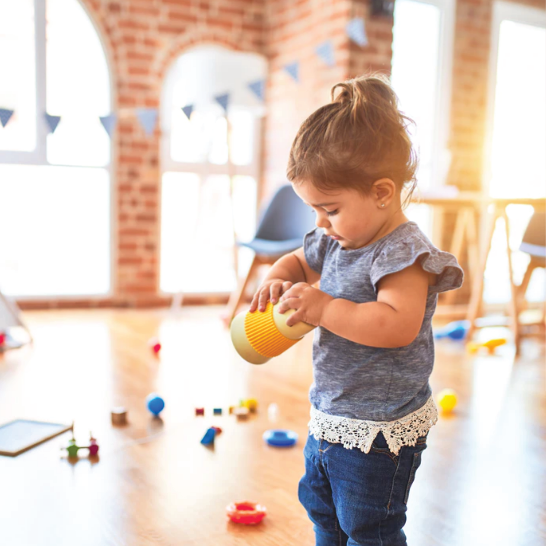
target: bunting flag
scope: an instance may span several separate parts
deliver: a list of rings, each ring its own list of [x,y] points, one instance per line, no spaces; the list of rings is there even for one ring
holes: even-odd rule
[[[100,121],[108,135],[111,137],[117,122],[117,116],[114,114],[110,114],[110,115],[99,117]]]
[[[362,47],[368,44],[365,28],[364,19],[362,18],[353,18],[346,26],[346,31],[350,39]]]
[[[158,110],[154,108],[137,108],[135,111],[137,117],[147,136],[151,136],[154,132],[157,120],[158,114]]]
[[[299,62],[297,61],[285,66],[284,67],[285,71],[298,83],[299,83]]]
[[[194,105],[188,105],[184,107],[182,107],[182,110],[186,116],[189,121],[194,108]]]
[[[0,108],[0,122],[3,128],[7,125],[11,118],[14,112],[14,110]]]
[[[260,80],[255,82],[248,84],[249,89],[262,101],[264,100],[265,90],[265,80]]]
[[[45,111],[44,116],[44,117],[48,125],[50,134],[53,134],[57,128],[58,125],[61,119],[61,116],[57,116],[51,115],[46,112]]]
[[[226,113],[227,113],[228,106],[230,94],[224,94],[214,97],[214,98],[217,103],[220,104]]]
[[[328,40],[318,46],[315,51],[318,55],[327,65],[331,66],[335,66],[336,62],[334,56],[334,47],[332,41]]]

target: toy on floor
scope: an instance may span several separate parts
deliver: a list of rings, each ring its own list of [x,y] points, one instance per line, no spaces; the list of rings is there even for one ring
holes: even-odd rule
[[[269,421],[274,422],[278,421],[279,413],[279,408],[277,404],[276,403],[273,403],[269,404],[267,412]]]
[[[216,434],[217,433],[215,428],[214,427],[210,427],[206,432],[202,439],[201,440],[201,444],[206,445],[213,445],[214,443],[215,438]]]
[[[263,364],[272,358],[281,354],[300,340],[315,327],[303,322],[298,323],[291,327],[286,325],[286,320],[296,311],[291,309],[282,314],[278,312],[278,304],[273,305],[269,301],[264,312],[260,311],[241,313],[233,319],[230,330],[232,342],[239,355],[248,362],[254,364]]]
[[[507,338],[495,338],[489,340],[485,342],[470,342],[466,345],[468,352],[473,354],[477,352],[481,347],[487,348],[489,355],[494,354],[496,347],[503,345],[507,343]]]
[[[222,415],[222,408],[213,408],[213,415]]]
[[[461,320],[457,321],[454,321],[435,331],[434,332],[434,339],[441,339],[447,337],[454,340],[461,340],[465,338],[469,329],[470,325],[470,321],[466,320]]]
[[[297,433],[290,430],[282,429],[272,429],[264,432],[263,437],[264,440],[268,445],[276,447],[289,447],[294,445],[297,441],[298,437]]]
[[[250,525],[260,523],[266,515],[266,508],[258,503],[244,501],[242,502],[236,502],[232,503],[226,507],[227,516],[235,523]]]
[[[444,389],[439,392],[437,399],[438,404],[444,413],[449,413],[456,407],[457,403],[457,396],[456,392],[452,389]]]
[[[76,441],[74,435],[69,441],[69,445],[60,449],[62,450],[66,450],[69,458],[73,458],[78,457],[78,453],[80,449],[85,449],[89,451],[89,456],[96,456],[99,450],[99,446],[96,439],[92,437],[92,433],[90,433],[90,441],[89,446],[80,446],[76,445]]]
[[[0,346],[4,345],[6,341],[6,336],[5,332],[0,332]]]
[[[204,416],[205,412],[204,408],[195,408],[195,415],[198,416]]]
[[[151,348],[153,352],[157,355],[161,349],[161,344],[158,339],[159,338],[152,337],[148,342],[149,347]]]
[[[249,415],[249,411],[248,407],[244,406],[240,406],[242,407],[238,407],[234,408],[233,413],[236,416],[238,420],[245,420],[247,419]]]
[[[120,407],[116,407],[111,410],[111,421],[113,425],[127,425],[127,411],[124,407]]]
[[[257,411],[258,404],[257,400],[253,399],[244,399],[240,401],[240,407],[244,407],[248,408],[249,412],[252,413],[256,413]]]
[[[146,404],[149,411],[156,417],[158,417],[160,413],[165,407],[165,402],[160,396],[155,393],[151,393],[146,399]]]

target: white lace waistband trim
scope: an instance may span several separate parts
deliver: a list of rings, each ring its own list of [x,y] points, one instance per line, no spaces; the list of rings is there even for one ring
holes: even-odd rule
[[[391,453],[398,454],[402,446],[415,446],[418,437],[426,435],[438,419],[438,410],[431,396],[421,408],[395,421],[374,421],[353,419],[325,414],[311,406],[311,419],[308,425],[310,432],[317,440],[323,439],[331,443],[342,443],[345,448],[350,449],[357,447],[365,453],[369,453],[372,444],[379,432],[383,433]]]

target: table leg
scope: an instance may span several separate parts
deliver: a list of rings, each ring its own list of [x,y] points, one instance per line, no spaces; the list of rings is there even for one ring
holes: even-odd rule
[[[491,247],[491,243],[494,232],[496,221],[500,214],[496,206],[492,204],[493,209],[488,216],[486,231],[486,236],[483,242],[481,258],[478,267],[475,271],[475,275],[472,286],[471,295],[467,316],[467,319],[470,323],[469,329],[467,333],[466,340],[471,341],[475,328],[475,321],[478,317],[482,306],[483,291],[484,275],[488,257]]]
[[[505,229],[507,249],[508,266],[511,294],[510,308],[511,324],[511,328],[513,332],[515,348],[516,348],[515,354],[518,355],[520,347],[520,329],[517,296],[518,298],[517,289],[514,283],[512,261],[512,253],[510,247],[510,236],[509,221],[505,207],[502,207],[502,214],[505,225]]]

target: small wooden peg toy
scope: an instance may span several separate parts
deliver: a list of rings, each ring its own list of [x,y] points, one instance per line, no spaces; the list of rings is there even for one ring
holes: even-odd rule
[[[92,435],[90,432],[90,442],[89,446],[77,446],[74,436],[69,440],[69,445],[60,449],[62,450],[66,450],[69,458],[74,458],[78,457],[78,452],[82,449],[88,449],[89,455],[93,457],[97,455],[99,450],[99,446],[96,439]]]
[[[111,421],[113,425],[127,425],[127,411],[124,407],[120,407],[116,407],[111,410]]]
[[[222,415],[222,408],[214,408],[213,411],[213,415]]]
[[[204,408],[195,408],[195,415],[198,416],[204,416],[205,412]]]
[[[242,406],[240,407],[234,408],[233,413],[237,418],[239,420],[244,420],[248,418],[249,414],[249,410],[246,406]]]

